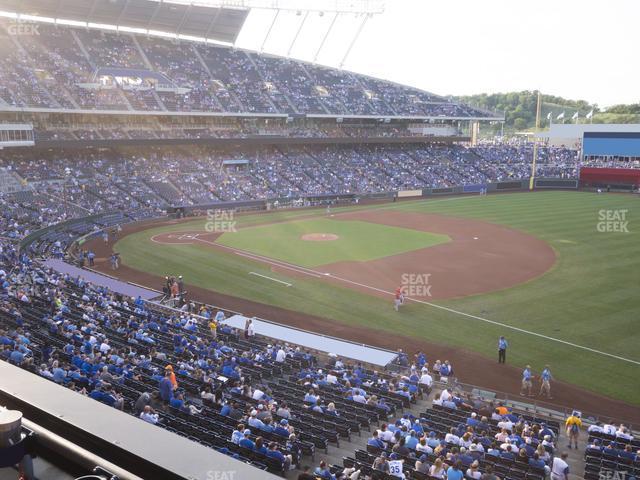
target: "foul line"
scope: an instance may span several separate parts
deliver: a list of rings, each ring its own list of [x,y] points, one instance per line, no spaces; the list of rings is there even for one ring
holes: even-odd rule
[[[426,301],[411,297],[405,299],[461,316],[477,320],[504,328],[563,344],[569,346],[637,365],[640,365],[640,361],[630,359],[560,339],[485,318]],[[328,273],[324,273],[311,269],[249,252],[195,237],[195,240],[215,246],[227,249],[237,254],[251,259],[315,277],[320,278],[324,277],[329,278],[354,285],[388,295],[394,296],[395,292],[391,292],[375,287],[357,282]]]
[[[252,275],[260,277],[267,279],[286,285],[287,287],[291,287],[292,285],[291,283],[285,282],[281,280],[264,275],[254,272],[248,272],[249,275]]]

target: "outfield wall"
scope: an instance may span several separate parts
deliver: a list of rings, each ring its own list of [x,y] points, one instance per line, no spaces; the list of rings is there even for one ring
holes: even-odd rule
[[[589,187],[618,189],[629,190],[632,188],[640,188],[640,169],[599,168],[589,167],[585,167],[580,170],[580,186]]]
[[[333,205],[337,206],[346,204],[365,203],[384,201],[395,201],[401,198],[424,198],[432,196],[477,194],[482,190],[493,193],[515,191],[529,191],[529,178],[523,178],[500,182],[481,184],[419,189],[415,190],[393,190],[376,193],[359,193],[332,195],[328,194],[289,198],[272,198],[261,200],[230,202],[220,202],[194,205],[174,206],[169,208],[167,214],[179,216],[200,212],[204,214],[206,210],[221,210],[252,211],[268,210],[280,208],[300,208]],[[542,177],[535,180],[535,188],[578,189],[577,179],[554,177]]]

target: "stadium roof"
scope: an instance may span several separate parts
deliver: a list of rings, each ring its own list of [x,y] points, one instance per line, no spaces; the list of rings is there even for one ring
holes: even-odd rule
[[[232,2],[218,2],[220,6],[215,6],[215,2],[176,2],[161,0],[0,0],[0,10],[14,12],[23,15],[61,19],[87,23],[115,25],[203,38],[223,42],[234,43],[249,13],[249,9],[243,6],[243,2],[234,2],[238,5],[233,7]]]

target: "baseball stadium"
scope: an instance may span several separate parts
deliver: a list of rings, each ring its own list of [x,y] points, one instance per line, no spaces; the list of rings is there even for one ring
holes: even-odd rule
[[[384,17],[388,6],[378,1],[320,2],[221,0],[0,0],[0,479],[144,479],[457,480],[634,479],[640,477],[640,213],[640,122],[594,123],[594,107],[577,107],[569,124],[554,101],[535,91],[531,131],[508,131],[512,113],[343,68],[369,23]],[[343,22],[352,22],[340,44],[341,65],[332,68],[318,62]],[[285,56],[264,49],[289,19],[294,25]],[[255,26],[256,11],[268,19],[258,50],[243,47],[241,39]],[[319,41],[311,62],[293,57],[310,27]]]

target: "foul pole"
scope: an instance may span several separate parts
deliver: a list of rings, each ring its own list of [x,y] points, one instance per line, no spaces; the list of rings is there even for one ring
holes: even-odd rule
[[[536,166],[538,154],[538,142],[536,136],[539,130],[540,125],[541,103],[541,94],[538,89],[535,126],[534,135],[533,156],[531,173],[529,185],[529,190],[533,190],[535,181]]]

